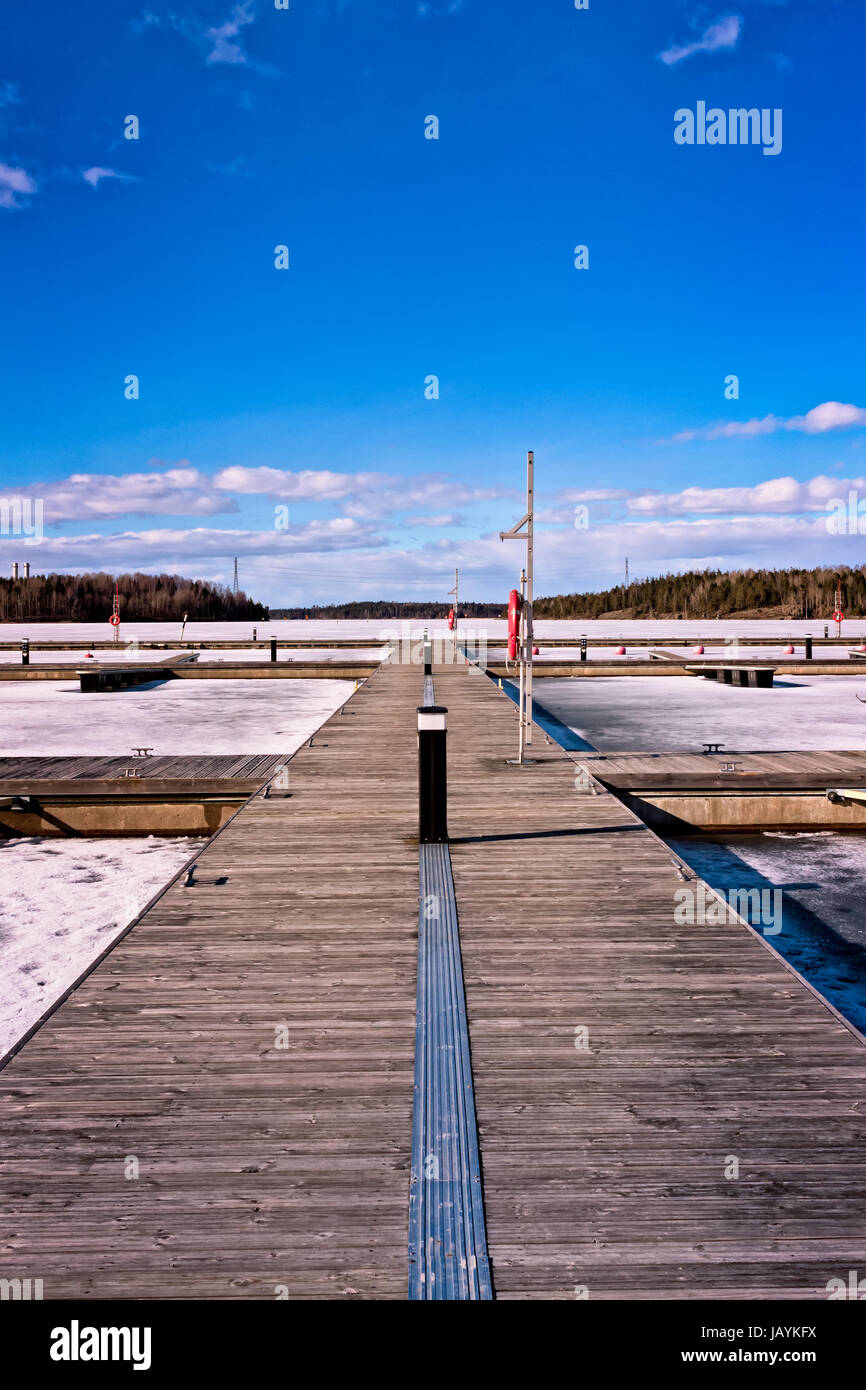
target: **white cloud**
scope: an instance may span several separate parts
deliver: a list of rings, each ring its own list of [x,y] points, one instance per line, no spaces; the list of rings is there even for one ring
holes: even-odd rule
[[[794,515],[815,511],[824,511],[830,499],[846,497],[850,489],[866,495],[866,478],[847,479],[820,475],[803,483],[790,476],[767,480],[753,486],[709,488],[689,487],[677,493],[650,493],[629,497],[627,504],[629,513],[647,516],[701,515],[709,513],[730,515],[734,513],[755,515],[782,514]]]
[[[356,492],[375,488],[386,481],[386,475],[370,472],[353,474],[311,469],[296,471],[265,467],[249,468],[241,466],[232,466],[215,473],[213,482],[216,488],[247,495],[264,495],[279,499],[342,499]]]
[[[46,525],[73,520],[91,520],[129,515],[144,516],[168,515],[193,516],[233,513],[239,510],[237,501],[214,489],[211,479],[184,461],[159,472],[117,475],[105,474],[75,474],[60,481],[31,487],[27,490],[43,500]]]
[[[205,516],[239,512],[238,496],[264,496],[279,502],[337,503],[344,515],[327,526],[352,532],[356,522],[381,522],[400,513],[413,512],[412,525],[461,525],[460,518],[443,508],[443,502],[455,505],[489,500],[502,494],[500,489],[473,488],[445,475],[425,475],[407,478],[371,472],[346,473],[311,469],[294,471],[269,468],[228,467],[210,476],[184,459],[171,464],[155,457],[148,462],[149,471],[120,474],[79,473],[57,481],[28,485],[25,492],[42,499],[46,525],[127,516]],[[428,508],[435,509],[436,515],[421,515]]]
[[[834,402],[827,402],[812,409],[804,417],[796,417],[786,423],[786,429],[802,429],[810,433],[822,433],[830,430],[858,425],[866,425],[866,410],[853,405]]]
[[[421,547],[389,546],[373,527],[346,516],[276,531],[183,527],[47,538],[28,550],[35,569],[167,570],[210,579],[225,579],[235,554],[244,558],[244,585],[248,592],[274,605],[362,597],[445,597],[458,564],[462,590],[467,598],[504,601],[519,566],[519,554],[495,535],[436,538]],[[629,555],[633,574],[708,567],[785,566],[795,555],[798,565],[862,562],[862,536],[829,535],[826,515],[757,515],[748,511],[751,501],[746,494],[736,515],[704,517],[637,515],[581,530],[570,527],[536,531],[536,594],[605,588],[621,579],[623,555]],[[851,481],[862,484],[864,480],[814,479],[805,486],[817,514],[824,491],[844,498]],[[2,564],[21,556],[21,542],[13,537],[0,539]],[[734,501],[731,488],[725,498],[690,497],[690,506]]]
[[[698,439],[713,440],[721,438],[752,437],[783,431],[799,431],[813,434],[824,433],[837,429],[866,425],[866,409],[853,405],[830,401],[816,406],[804,415],[784,418],[771,414],[762,418],[716,424],[701,430],[688,430],[677,433],[673,438],[673,442],[688,442]]]
[[[103,568],[114,569],[152,568],[170,564],[187,575],[198,575],[211,561],[229,561],[236,555],[276,558],[382,547],[385,541],[371,528],[362,526],[347,517],[314,522],[284,530],[249,530],[200,527],[184,528],[156,528],[100,534],[92,533],[67,536],[47,536],[37,544],[28,543],[26,559],[30,557],[34,570]],[[0,541],[0,556],[13,559],[23,555],[21,539],[3,537]]]
[[[510,494],[510,489],[471,487],[446,474],[432,474],[405,477],[374,472],[340,473],[323,470],[285,470],[268,467],[249,468],[241,466],[233,466],[219,471],[214,478],[214,486],[239,494],[262,495],[285,501],[293,499],[339,501],[345,514],[359,519],[380,520],[401,511],[426,507],[451,507],[490,500]]]
[[[34,194],[37,190],[37,185],[30,175],[22,168],[0,163],[0,208],[15,209],[25,205],[20,202],[20,197]]]
[[[732,14],[718,19],[711,23],[698,38],[680,45],[673,45],[658,55],[661,61],[667,65],[673,65],[689,58],[698,53],[734,49],[742,31],[743,19],[739,14]]]

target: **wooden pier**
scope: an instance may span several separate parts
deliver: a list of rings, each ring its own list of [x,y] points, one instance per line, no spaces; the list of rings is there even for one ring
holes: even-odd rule
[[[374,659],[354,661],[336,657],[310,660],[292,659],[274,662],[256,661],[230,661],[194,662],[188,658],[168,659],[153,667],[142,668],[142,663],[112,663],[104,672],[106,677],[121,679],[115,693],[122,693],[123,676],[127,675],[129,684],[139,684],[139,678],[152,683],[174,679],[198,680],[277,679],[329,679],[358,680],[368,678],[376,668],[377,663]],[[0,663],[0,681],[81,681],[81,688],[88,692],[96,688],[100,673],[98,663],[81,674],[80,669],[69,663],[26,665]]]
[[[770,830],[866,830],[866,804],[853,797],[838,797],[839,788],[866,795],[866,752],[821,750],[798,752],[737,752],[723,749],[715,754],[616,752],[575,754],[582,767],[635,811],[644,822],[662,833],[677,835],[696,830],[713,833]]]
[[[287,764],[287,754],[98,757],[94,756],[0,757],[0,839],[24,836],[55,837],[82,836],[90,837],[192,836],[213,834],[268,779],[274,779]]]
[[[384,665],[291,761],[284,794],[252,797],[200,854],[193,888],[176,881],[42,1025],[0,1074],[1,1277],[42,1277],[45,1298],[406,1298],[418,905],[416,714],[424,685],[418,666]],[[674,894],[694,881],[650,830],[536,727],[526,767],[511,766],[517,743],[515,706],[480,672],[461,665],[434,669],[436,703],[448,707],[449,818],[494,1294],[501,1299],[826,1299],[827,1282],[863,1265],[866,1209],[866,1045],[747,925],[677,926]]]

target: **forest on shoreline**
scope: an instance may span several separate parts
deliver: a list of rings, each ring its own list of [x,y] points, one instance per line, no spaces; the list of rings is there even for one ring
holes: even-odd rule
[[[53,574],[14,578],[0,578],[0,622],[108,622],[113,610],[115,590],[117,584],[121,620],[125,622],[174,621],[232,621],[268,618],[268,607],[247,598],[245,593],[234,594],[228,587],[166,574],[155,575],[136,573],[116,576],[100,572],[79,575]]]
[[[446,618],[451,602],[364,600],[299,607],[269,607],[223,585],[166,574],[133,573],[116,576],[101,572],[78,575],[52,574],[0,579],[0,622],[107,622],[113,610],[115,582],[119,592],[122,622],[190,621],[197,622],[296,619],[344,619],[390,621]],[[536,597],[534,607],[535,619],[648,619],[695,620],[748,618],[831,620],[837,586],[841,586],[843,611],[849,619],[866,615],[866,571],[846,568],[723,571],[707,570],[662,575],[595,592],[579,592]],[[460,617],[470,619],[506,617],[507,603],[460,601]]]
[[[843,610],[848,618],[866,614],[866,576],[861,569],[841,568],[731,571],[707,570],[663,575],[597,592],[582,592],[536,597],[534,604],[535,619],[723,619],[727,618],[830,619],[834,610],[836,585],[841,583]],[[445,618],[451,602],[401,602],[379,600],[271,609],[270,617],[289,619],[357,619],[388,620]],[[460,602],[460,616],[467,618],[505,618],[508,602],[498,603]]]

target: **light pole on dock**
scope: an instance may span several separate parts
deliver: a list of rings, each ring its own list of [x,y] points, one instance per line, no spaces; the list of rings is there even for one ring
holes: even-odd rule
[[[532,690],[533,617],[534,500],[534,451],[527,452],[526,514],[510,531],[500,532],[500,539],[526,540],[526,557],[524,573],[521,578],[521,592],[523,599],[521,614],[519,724],[519,763],[524,763],[524,747],[532,742]]]
[[[448,591],[449,596],[454,594],[454,619],[453,630],[457,630],[459,615],[459,569],[455,568],[455,585],[453,589]]]

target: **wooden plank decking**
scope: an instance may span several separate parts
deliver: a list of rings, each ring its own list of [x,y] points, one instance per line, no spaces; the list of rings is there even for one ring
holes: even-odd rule
[[[159,755],[137,756],[131,754],[124,756],[74,755],[56,756],[11,755],[0,757],[0,783],[11,781],[31,781],[104,780],[123,779],[128,769],[133,769],[139,777],[151,779],[239,779],[258,778],[261,782],[278,766],[286,760],[286,754]]]
[[[295,1298],[405,1297],[407,1282],[407,1206],[411,1135],[418,890],[415,723],[420,684],[418,668],[388,667],[379,672],[290,762],[290,797],[252,801],[202,854],[195,889],[173,887],[0,1073],[0,1175],[5,1195],[0,1233],[0,1274],[26,1267],[44,1279],[45,1297],[273,1298],[280,1284]],[[124,1178],[125,1156],[139,1160],[139,1179]],[[278,1049],[275,1028],[288,1027],[288,1048]]]
[[[623,790],[716,787],[745,792],[751,789],[819,789],[842,785],[855,786],[866,784],[866,750],[816,750],[789,752],[739,752],[732,749],[710,755],[681,752],[633,752],[579,753],[574,756],[589,772],[609,785]]]
[[[46,1297],[270,1298],[284,1284],[293,1298],[405,1298],[418,904],[414,719],[422,684],[418,667],[386,666],[293,758],[288,799],[251,801],[203,853],[195,889],[171,888],[0,1074],[0,1168],[5,1198],[0,1226],[0,1276],[43,1277]],[[517,744],[514,706],[482,674],[447,666],[436,670],[436,700],[449,708],[449,812],[494,1284],[498,1298],[572,1298],[585,1285],[591,1298],[826,1298],[826,1281],[864,1264],[866,1047],[746,926],[680,927],[672,919],[677,878],[668,851],[611,794],[579,795],[573,762],[536,730],[531,768],[507,766]],[[741,1163],[738,1180],[723,1175],[732,1155]],[[123,1176],[128,1156],[138,1159],[138,1179]],[[275,1046],[279,1027],[288,1028],[288,1048]],[[588,1050],[574,1046],[581,1028],[588,1029]]]
[[[516,712],[510,701],[491,702],[489,682],[457,673],[437,675],[436,700],[449,708],[449,831],[460,924],[485,1188],[488,1239],[497,1297],[570,1299],[584,1285],[592,1298],[826,1298],[826,1280],[862,1265],[866,1254],[866,1046],[744,925],[688,927],[673,922],[674,891],[681,888],[667,849],[610,795],[575,795],[573,762],[536,730],[530,752],[539,764],[522,769],[503,764],[502,749],[516,747]],[[728,1155],[739,1158],[740,1178],[723,1176]],[[588,1029],[588,1052],[575,1048],[575,1029]]]

